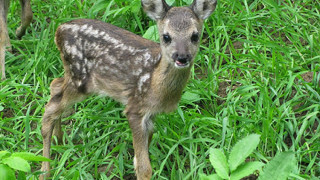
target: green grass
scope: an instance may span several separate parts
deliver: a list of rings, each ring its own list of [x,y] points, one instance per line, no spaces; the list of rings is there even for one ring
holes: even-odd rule
[[[320,176],[320,31],[320,2],[312,0],[289,1],[263,0],[220,0],[215,12],[205,23],[202,44],[193,69],[191,78],[186,88],[178,110],[172,113],[158,116],[155,123],[155,133],[149,150],[153,172],[153,179],[199,179],[199,173],[212,174],[214,170],[209,161],[209,148],[214,147],[229,152],[236,142],[249,134],[255,133],[261,135],[261,142],[250,158],[264,162],[269,161],[277,152],[293,150],[297,159],[297,167],[290,177],[294,179],[295,175],[307,179]],[[34,19],[26,35],[19,41],[15,39],[14,31],[19,26],[20,20],[19,14],[20,8],[18,1],[11,2],[8,18],[8,27],[14,52],[6,54],[6,68],[7,80],[0,82],[0,149],[12,152],[31,152],[37,154],[42,154],[41,120],[46,102],[49,100],[49,84],[54,78],[63,76],[63,70],[58,51],[54,43],[54,33],[59,24],[76,18],[90,18],[99,19],[123,28],[140,35],[144,34],[154,23],[143,13],[138,0],[130,1],[87,0],[82,3],[78,0],[64,1],[48,1],[32,0]],[[110,178],[129,179],[134,178],[132,137],[126,118],[122,115],[123,106],[109,98],[93,97],[75,106],[76,113],[63,120],[64,138],[65,145],[61,146],[53,145],[51,167],[55,170],[52,174],[55,179],[106,179]],[[39,173],[40,163],[34,163],[29,178]],[[176,5],[184,5],[190,1],[176,1]]]

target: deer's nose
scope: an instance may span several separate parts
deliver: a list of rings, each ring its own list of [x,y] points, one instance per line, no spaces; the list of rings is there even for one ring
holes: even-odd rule
[[[191,60],[191,54],[183,54],[185,53],[180,54],[177,52],[175,52],[172,56],[172,58],[178,66],[183,66],[188,65]]]
[[[176,54],[175,52],[172,56],[172,59],[176,61],[185,61],[186,62],[191,60],[191,54],[180,54],[176,52]]]

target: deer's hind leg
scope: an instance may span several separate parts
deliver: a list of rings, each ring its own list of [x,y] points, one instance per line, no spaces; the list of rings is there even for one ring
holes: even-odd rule
[[[7,28],[7,15],[10,2],[9,0],[0,0],[0,80],[4,80],[5,78],[5,53],[7,49],[7,48],[11,49],[11,46]]]
[[[19,40],[25,33],[27,28],[31,22],[33,17],[32,8],[31,10],[30,0],[20,0],[21,8],[22,8],[21,19],[21,26],[16,30],[16,34]]]
[[[86,95],[78,91],[78,90],[71,81],[65,78],[58,78],[53,80],[50,86],[51,92],[51,98],[46,106],[44,115],[42,121],[42,127],[41,132],[43,139],[43,156],[49,158],[50,158],[50,154],[51,140],[54,127],[55,129],[55,134],[58,138],[58,142],[62,140],[61,124],[61,117],[64,111],[77,102],[81,101]],[[44,179],[44,178],[49,176],[50,165],[49,162],[43,162],[41,170],[46,172],[45,176],[43,173],[40,177],[40,179]]]
[[[64,82],[64,78],[57,78],[51,83],[50,88],[50,92],[51,98],[57,95],[59,96],[59,93],[61,93],[62,87]],[[57,137],[58,143],[58,144],[62,144],[62,140],[63,134],[61,128],[61,118],[58,118],[55,123],[54,126],[53,130],[53,134]]]

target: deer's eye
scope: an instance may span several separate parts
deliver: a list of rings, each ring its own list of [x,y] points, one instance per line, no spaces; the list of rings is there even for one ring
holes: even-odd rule
[[[166,43],[170,43],[171,42],[171,38],[170,35],[166,34],[164,34],[163,37],[164,42]]]
[[[193,43],[197,43],[199,40],[199,34],[197,33],[193,33],[191,37],[191,40]]]

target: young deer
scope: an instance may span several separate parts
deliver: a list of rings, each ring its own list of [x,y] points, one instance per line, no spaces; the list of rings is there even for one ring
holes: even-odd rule
[[[59,142],[62,142],[61,123],[61,116],[65,109],[93,94],[105,94],[117,100],[126,105],[125,113],[132,131],[134,152],[134,163],[136,174],[138,180],[151,179],[152,173],[148,152],[148,147],[152,138],[153,124],[152,119],[158,113],[171,111],[176,108],[188,79],[194,58],[198,50],[202,30],[203,20],[210,16],[216,6],[216,0],[195,0],[190,7],[171,7],[163,0],[142,0],[142,6],[150,18],[156,20],[160,36],[160,44],[150,41],[118,27],[95,20],[81,19],[62,24],[56,31],[55,40],[59,50],[64,64],[65,76],[54,80],[51,84],[51,98],[46,107],[42,123],[43,149],[43,155],[49,158],[51,138],[54,129]],[[42,162],[42,171],[49,172],[49,162]]]
[[[8,9],[10,4],[10,0],[0,0],[0,68],[1,80],[5,79],[5,52],[6,48],[12,49],[11,48],[10,39],[8,35],[7,26],[7,17]],[[30,2],[30,0],[20,0],[20,2],[22,9],[22,22],[20,27],[16,30],[16,34],[19,39],[25,34],[26,29],[29,25],[32,20],[32,16],[33,16],[31,9]]]

